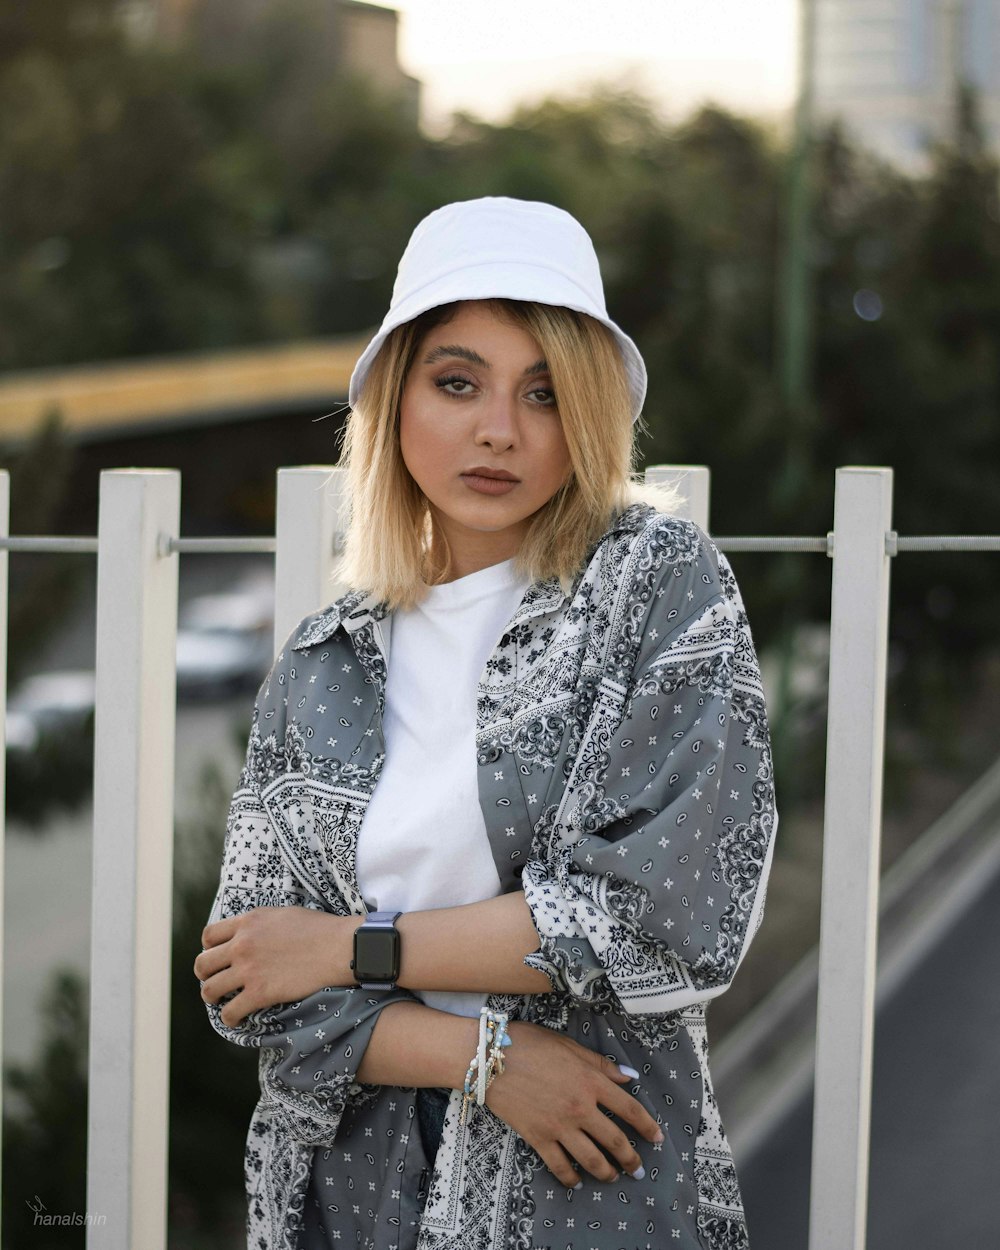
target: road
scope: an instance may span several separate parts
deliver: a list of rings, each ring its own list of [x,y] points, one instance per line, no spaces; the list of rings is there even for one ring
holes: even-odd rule
[[[997,969],[1000,965],[1000,879],[998,875],[879,1012],[875,1030],[867,1250],[999,1250],[1000,1226],[994,1204],[1000,1169],[1000,1004]],[[812,1118],[812,1087],[752,1158],[737,1160],[749,1225],[751,1250],[803,1250],[807,1248]]]

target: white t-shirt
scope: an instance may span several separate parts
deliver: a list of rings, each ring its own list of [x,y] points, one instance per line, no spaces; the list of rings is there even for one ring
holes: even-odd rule
[[[500,886],[479,801],[475,740],[477,688],[485,663],[531,582],[515,576],[512,558],[447,583],[430,587],[425,600],[413,609],[391,613],[380,622],[389,655],[383,724],[386,757],[359,831],[356,859],[357,878],[363,898],[371,909],[411,911],[462,905],[497,896]],[[484,993],[415,990],[427,1006],[477,1018],[488,996]]]

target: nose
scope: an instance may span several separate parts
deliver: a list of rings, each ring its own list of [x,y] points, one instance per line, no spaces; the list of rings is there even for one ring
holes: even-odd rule
[[[480,418],[476,436],[476,445],[488,445],[497,451],[506,449],[515,444],[518,436],[516,402],[509,396],[497,388],[479,409]]]

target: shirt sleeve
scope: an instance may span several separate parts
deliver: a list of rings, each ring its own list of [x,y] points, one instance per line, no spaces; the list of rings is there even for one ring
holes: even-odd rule
[[[607,1006],[633,1017],[637,1032],[653,1039],[665,1016],[722,993],[730,983],[761,920],[777,822],[768,723],[758,663],[742,599],[728,561],[696,526],[700,553],[686,564],[665,562],[651,591],[637,648],[638,662],[628,685],[603,682],[551,833],[549,855],[526,862],[521,882],[540,937],[540,948],[523,962],[547,973],[554,988],[580,1001]]]
[[[209,1020],[216,1033],[239,1046],[260,1048],[259,1075],[263,1101],[294,1139],[312,1145],[331,1145],[347,1106],[361,1106],[375,1099],[383,1087],[357,1081],[357,1073],[382,1008],[396,1001],[420,1001],[408,989],[366,990],[356,987],[325,987],[296,1003],[280,1004],[250,1012],[235,1028],[221,1020],[221,1010],[235,995],[235,991],[215,1003],[206,1003]],[[301,906],[323,909],[292,871],[262,797],[269,783],[290,764],[284,749],[284,694],[288,678],[287,656],[294,633],[276,659],[257,696],[245,761],[228,812],[221,875],[208,924],[263,906]],[[269,731],[262,737],[261,724]]]

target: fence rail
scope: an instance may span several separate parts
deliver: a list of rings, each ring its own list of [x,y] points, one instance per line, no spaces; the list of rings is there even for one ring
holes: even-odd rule
[[[809,552],[833,556],[834,531],[825,537],[771,536],[713,536],[713,541],[723,552]],[[276,549],[276,538],[261,537],[165,538],[159,554],[219,554],[250,553],[273,554]],[[918,536],[902,537],[890,529],[885,536],[887,554],[894,556],[902,552],[953,551],[1000,551],[1000,536]],[[19,536],[0,538],[0,551],[59,553],[98,553],[98,538],[67,536]]]
[[[170,955],[178,556],[254,552],[275,555],[275,651],[301,618],[334,599],[340,590],[331,580],[343,487],[342,471],[329,465],[279,469],[275,537],[183,539],[178,533],[180,476],[174,469],[122,469],[101,472],[98,537],[7,536],[8,475],[0,472],[0,604],[6,620],[8,553],[74,552],[97,554],[97,620],[91,976],[90,1011],[87,1208],[107,1218],[87,1228],[87,1250],[163,1250],[166,1245]],[[810,1237],[809,1250],[863,1250],[865,1238],[879,854],[884,756],[885,691],[891,559],[904,552],[1000,550],[1000,536],[900,536],[891,527],[892,469],[854,466],[836,472],[833,529],[824,536],[714,537],[722,551],[817,553],[831,558],[833,579]],[[647,480],[674,480],[687,499],[683,512],[709,532],[709,470],[702,466],[660,466],[647,469]],[[0,669],[6,675],[6,627],[0,634]],[[0,701],[6,722],[6,681],[0,684]],[[0,901],[2,896],[3,841],[0,837]]]

